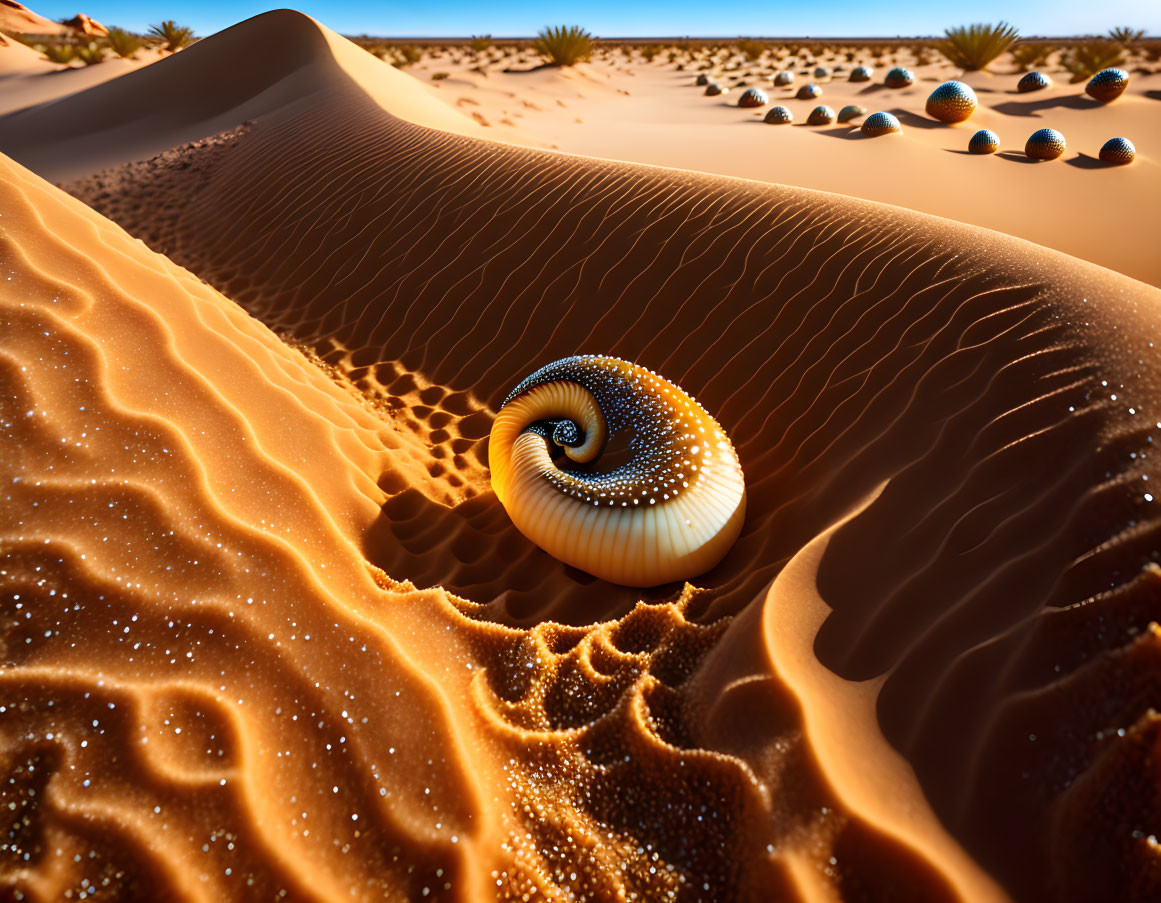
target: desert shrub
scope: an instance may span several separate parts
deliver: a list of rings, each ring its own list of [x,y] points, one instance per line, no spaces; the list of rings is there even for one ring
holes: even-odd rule
[[[652,62],[655,57],[664,49],[658,44],[649,44],[642,47],[640,52],[646,62]]]
[[[492,44],[492,35],[488,35],[472,36],[469,42],[469,48],[477,53],[487,50]]]
[[[751,62],[758,60],[766,50],[767,46],[761,42],[747,39],[743,39],[738,41],[735,45],[736,50],[744,55]]]
[[[447,72],[436,72],[432,74],[431,79],[434,81],[438,81],[447,79],[451,74]]]
[[[940,52],[954,65],[968,71],[983,70],[1015,41],[1018,35],[1017,30],[1005,22],[1001,22],[997,25],[979,23],[968,26],[959,26],[945,30],[946,38],[939,46]]]
[[[1011,54],[1019,72],[1026,72],[1045,64],[1055,49],[1052,45],[1039,43],[1019,43],[1011,48]]]
[[[122,58],[132,58],[143,45],[142,39],[137,35],[118,27],[110,27],[108,32],[106,40],[113,53]]]
[[[75,57],[86,66],[99,64],[105,60],[106,52],[106,48],[102,45],[96,42],[91,43],[78,46],[75,52]]]
[[[61,43],[45,44],[43,51],[44,56],[51,62],[61,65],[67,65],[77,58],[77,48],[71,44]]]
[[[1119,26],[1111,29],[1107,35],[1110,39],[1126,47],[1134,44],[1142,39],[1145,33],[1143,29],[1140,30],[1125,26]]]
[[[194,32],[191,27],[178,25],[174,20],[165,20],[159,25],[150,25],[149,33],[163,41],[165,50],[176,51],[190,44],[194,39]]]
[[[1102,39],[1074,45],[1061,61],[1067,70],[1072,74],[1071,81],[1075,83],[1088,79],[1103,69],[1120,66],[1125,62],[1123,46],[1111,40]]]
[[[579,26],[568,26],[546,27],[538,35],[532,46],[534,51],[546,59],[551,66],[568,66],[590,59],[594,50],[594,40],[591,34]]]
[[[392,56],[392,62],[399,68],[404,68],[416,64],[422,59],[423,53],[422,49],[417,46],[408,44],[406,45],[400,45],[390,48],[390,52]]]

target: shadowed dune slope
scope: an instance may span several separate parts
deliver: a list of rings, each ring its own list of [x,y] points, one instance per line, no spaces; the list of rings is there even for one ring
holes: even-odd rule
[[[512,148],[414,125],[384,111],[351,73],[292,105],[248,112],[249,126],[70,186],[72,191],[330,365],[337,384],[368,407],[391,442],[427,454],[422,475],[366,458],[357,481],[340,453],[310,466],[320,485],[360,487],[333,539],[353,574],[358,553],[396,580],[449,591],[402,596],[432,616],[383,626],[413,670],[447,692],[445,712],[465,756],[499,760],[496,723],[511,726],[501,803],[479,809],[530,839],[503,849],[523,881],[611,892],[672,890],[690,899],[804,899],[898,900],[903,886],[921,900],[1002,896],[981,868],[1018,900],[1154,899],[1161,889],[1155,837],[1161,830],[1156,763],[1160,590],[1155,444],[1161,428],[1158,289],[1021,241],[888,207],[812,192]],[[487,488],[486,437],[494,410],[510,388],[544,362],[578,352],[616,354],[657,370],[695,396],[732,436],[748,480],[748,516],[737,546],[697,587],[633,591],[604,584],[551,560],[515,532]],[[487,670],[470,685],[490,700],[464,714],[450,670],[461,661]],[[446,632],[488,638],[446,651],[424,631]],[[556,870],[579,846],[592,853],[579,878]],[[675,867],[642,871],[634,849]],[[278,22],[309,32],[311,21],[280,12]],[[334,498],[306,510],[329,518]],[[554,815],[530,818],[539,799]]]

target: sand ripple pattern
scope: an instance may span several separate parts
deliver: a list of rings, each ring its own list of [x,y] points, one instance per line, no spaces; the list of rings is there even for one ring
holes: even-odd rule
[[[1022,242],[889,208],[808,192],[506,147],[416,127],[389,116],[352,83],[349,90],[285,102],[228,140],[121,170],[70,188],[332,368],[332,380],[236,311],[217,330],[236,381],[205,360],[177,366],[209,328],[161,331],[137,350],[106,343],[75,307],[167,321],[183,301],[100,287],[128,285],[44,236],[34,211],[63,203],[32,181],[4,192],[6,229],[23,199],[25,239],[5,237],[4,353],[6,469],[24,478],[2,484],[21,521],[5,528],[5,576],[31,606],[5,602],[4,763],[27,824],[6,875],[44,900],[82,874],[71,853],[95,849],[102,868],[169,885],[191,899],[376,897],[662,899],[896,899],[905,887],[918,899],[1149,899],[1157,895],[1157,797],[1159,544],[1154,446],[1160,433],[1157,290]],[[484,437],[504,393],[537,363],[597,349],[663,372],[700,399],[733,438],[748,480],[749,515],[737,545],[696,587],[631,592],[564,567],[522,539],[488,491]],[[315,425],[312,445],[228,393],[205,406],[231,422],[211,431],[178,392],[180,378],[279,398],[287,423]],[[122,371],[144,348],[174,373],[144,391]],[[83,404],[107,448],[73,449],[89,418],[60,401],[86,386]],[[173,268],[162,271],[217,312],[229,304]],[[848,775],[893,777],[885,804]],[[191,199],[153,213],[138,201],[159,191]],[[128,266],[123,235],[92,258]],[[883,741],[847,753],[845,730]],[[139,781],[101,768],[114,754]],[[252,894],[243,875],[274,882]]]

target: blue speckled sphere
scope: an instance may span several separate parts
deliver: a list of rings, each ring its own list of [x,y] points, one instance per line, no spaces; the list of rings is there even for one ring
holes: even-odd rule
[[[1087,94],[1102,103],[1108,103],[1118,98],[1125,90],[1129,82],[1129,75],[1125,70],[1117,68],[1109,68],[1097,73],[1087,84],[1085,90]]]
[[[809,115],[807,120],[807,124],[812,125],[827,125],[833,123],[836,117],[833,109],[825,105],[819,105],[814,108]]]
[[[837,118],[840,123],[844,123],[863,115],[867,112],[864,107],[857,105],[847,105],[840,110]]]
[[[774,79],[774,85],[781,87],[792,85],[795,80],[795,72],[788,70],[783,70],[778,72]]]
[[[766,93],[757,87],[750,87],[745,90],[738,99],[738,107],[750,108],[764,106],[770,101]]]
[[[1135,147],[1129,139],[1122,137],[1115,137],[1107,141],[1101,148],[1099,154],[1099,160],[1116,165],[1123,165],[1132,162],[1135,157]]]
[[[803,100],[810,99],[814,99],[822,95],[822,89],[816,85],[812,84],[801,86],[796,95],[797,99]]]
[[[873,137],[902,132],[901,126],[898,119],[893,114],[886,112],[876,112],[867,117],[861,128],[862,134]]]
[[[769,110],[764,118],[764,122],[771,124],[789,124],[793,122],[793,114],[787,107],[779,105],[774,107]]]
[[[1017,85],[1017,90],[1021,93],[1026,93],[1044,89],[1052,86],[1052,80],[1046,75],[1036,71],[1026,73],[1020,80]]]
[[[952,80],[943,83],[934,90],[926,101],[926,112],[935,119],[948,124],[963,122],[970,118],[976,109],[978,102],[973,89],[963,82]]]
[[[989,154],[996,153],[999,148],[999,139],[996,133],[988,129],[981,129],[974,134],[969,141],[968,146],[969,152],[973,154]]]
[[[854,82],[865,82],[870,80],[873,75],[873,70],[869,67],[860,65],[852,70],[849,76],[849,81]]]
[[[885,85],[890,88],[903,88],[912,85],[914,81],[914,76],[912,72],[902,67],[893,67],[887,74],[884,81]]]
[[[1059,131],[1049,128],[1044,128],[1033,133],[1027,141],[1025,151],[1028,157],[1040,160],[1053,160],[1059,158],[1067,148],[1065,137]]]

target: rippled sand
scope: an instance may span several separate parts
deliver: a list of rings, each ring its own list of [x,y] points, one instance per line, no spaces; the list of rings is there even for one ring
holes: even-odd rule
[[[369,57],[293,12],[252,20],[290,46],[282,74],[235,78],[236,106],[178,110],[167,154],[68,185],[112,220],[0,156],[0,547],[1,551],[0,810],[12,813],[0,850],[3,893],[48,901],[90,889],[110,899],[222,899],[1151,900],[1161,891],[1156,854],[1159,550],[1153,445],[1160,432],[1157,288],[1016,239],[841,196],[492,144],[408,96],[402,82],[370,82]],[[488,487],[486,436],[497,405],[519,379],[547,361],[581,351],[620,355],[657,370],[696,396],[733,438],[749,483],[747,524],[727,559],[692,585],[639,592],[603,583],[548,558],[514,529]],[[231,63],[230,32],[92,91],[148,91],[152,79]],[[314,90],[277,90],[307,65]],[[118,124],[126,148],[146,127]]]

